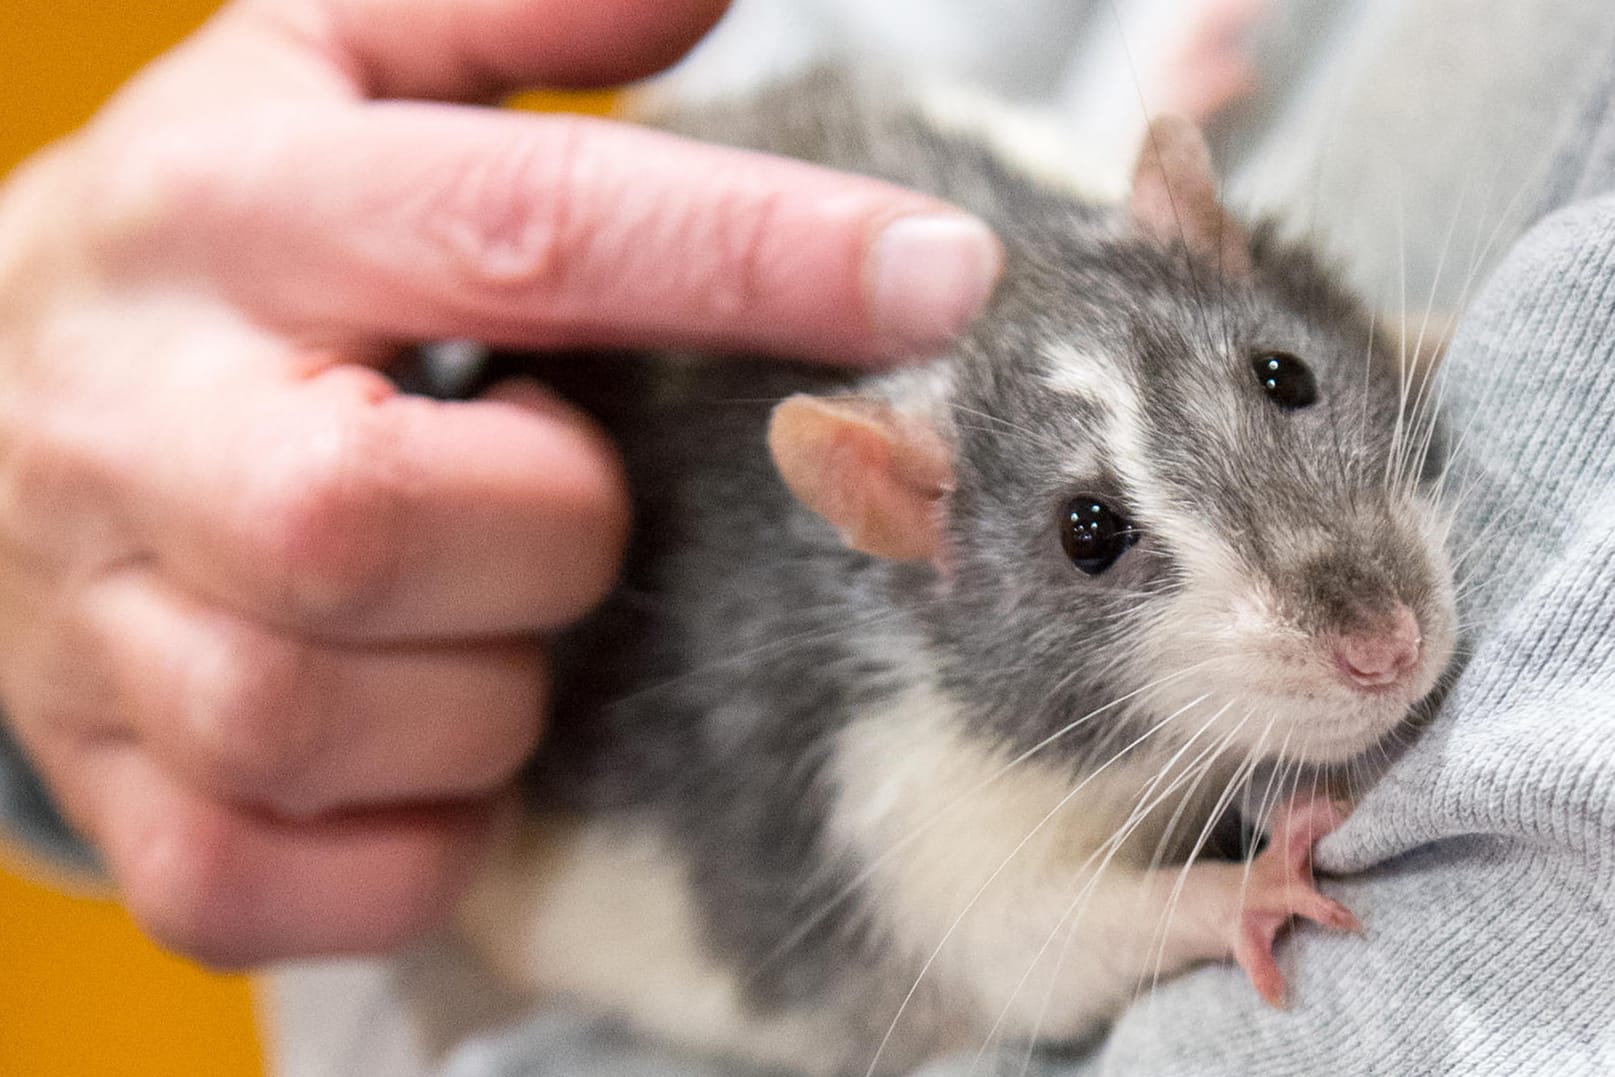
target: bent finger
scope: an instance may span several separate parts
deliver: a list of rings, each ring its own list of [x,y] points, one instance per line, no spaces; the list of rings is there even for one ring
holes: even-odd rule
[[[506,785],[530,754],[540,734],[546,676],[537,645],[522,640],[389,648],[336,647],[277,633],[196,600],[147,571],[135,570],[104,581],[87,593],[82,605],[100,661],[110,669],[120,723],[177,775],[197,789],[224,801],[301,817],[380,804],[473,798]]]
[[[497,806],[495,801],[427,805],[363,812],[314,820],[291,820],[217,801],[178,781],[130,742],[108,741],[70,753],[44,756],[47,771],[70,817],[98,848],[127,906],[146,930],[167,947],[218,967],[244,967],[291,957],[382,951],[400,945],[443,921],[478,863]]]
[[[619,461],[609,443],[584,416],[533,386],[507,389],[497,400],[442,402],[400,395],[380,374],[324,358],[310,375],[252,368],[200,374],[220,382],[202,409],[177,359],[166,368],[181,384],[153,383],[127,405],[131,431],[160,431],[126,447],[127,512],[171,575],[248,616],[321,638],[374,642],[505,636],[561,624],[576,618],[606,592],[614,576],[628,528],[628,499]],[[218,368],[216,356],[201,355],[196,363]]]

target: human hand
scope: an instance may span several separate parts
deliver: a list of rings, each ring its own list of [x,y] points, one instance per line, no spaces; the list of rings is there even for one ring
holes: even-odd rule
[[[221,965],[392,946],[430,927],[449,909],[540,730],[546,680],[537,634],[578,616],[609,587],[627,528],[626,494],[610,447],[584,419],[534,385],[509,383],[481,401],[450,403],[400,396],[378,371],[398,341],[464,337],[524,346],[687,342],[882,362],[946,339],[975,311],[997,270],[997,248],[981,227],[920,194],[600,121],[465,107],[523,83],[590,86],[639,77],[673,60],[720,14],[722,0],[477,0],[240,0],[118,95],[85,131],[32,160],[0,190],[0,701],[68,818],[97,848],[134,915],[166,945]]]

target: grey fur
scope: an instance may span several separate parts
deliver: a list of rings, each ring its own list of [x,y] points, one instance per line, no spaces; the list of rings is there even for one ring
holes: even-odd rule
[[[1144,446],[1163,485],[1152,493],[1226,539],[1313,631],[1345,631],[1396,599],[1439,619],[1442,586],[1405,518],[1421,464],[1420,453],[1392,461],[1401,394],[1393,362],[1371,342],[1370,322],[1313,259],[1259,229],[1253,238],[1254,278],[1232,281],[1181,246],[1161,247],[1138,236],[1121,210],[1091,206],[1025,178],[966,136],[941,132],[912,113],[870,105],[875,96],[824,74],[744,106],[670,121],[674,129],[864,172],[949,197],[987,218],[1007,244],[1007,271],[989,309],[941,365],[947,390],[936,424],[955,450],[956,488],[948,504],[949,576],[928,565],[893,565],[845,549],[830,527],[792,500],[769,463],[763,436],[772,404],[795,391],[901,394],[924,377],[853,377],[774,361],[626,356],[498,356],[488,376],[535,372],[596,414],[622,446],[636,500],[636,529],[623,581],[605,607],[557,643],[553,727],[529,774],[533,810],[631,814],[678,835],[713,954],[746,972],[750,1003],[761,1012],[834,1003],[848,1013],[847,1062],[865,1058],[915,973],[883,952],[879,909],[846,888],[862,865],[825,861],[824,829],[833,790],[825,770],[833,735],[865,710],[908,686],[917,653],[968,708],[971,734],[1019,751],[1161,673],[1130,648],[1154,602],[1186,586],[1181,537],[1151,530],[1110,572],[1091,578],[1073,570],[1057,538],[1059,509],[1075,494],[1100,494],[1130,513],[1138,497],[1107,439],[1106,403],[1051,388],[1051,345],[1104,355],[1143,419]],[[1273,348],[1305,357],[1323,392],[1317,406],[1285,413],[1266,399],[1248,366],[1251,354]],[[1049,748],[1079,773],[1159,716],[1143,704],[1072,733]],[[1296,534],[1320,530],[1334,536],[1323,554]],[[947,999],[916,1008],[945,1022]]]

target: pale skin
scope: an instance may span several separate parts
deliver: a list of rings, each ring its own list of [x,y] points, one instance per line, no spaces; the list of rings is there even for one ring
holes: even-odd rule
[[[397,341],[463,337],[532,346],[689,343],[879,365],[939,347],[975,313],[998,271],[998,246],[982,226],[932,199],[879,184],[597,121],[469,108],[520,85],[611,85],[669,64],[721,14],[722,0],[241,0],[124,89],[83,132],[37,156],[0,187],[0,699],[11,727],[71,822],[95,846],[128,907],[160,942],[217,965],[389,948],[430,928],[449,912],[541,731],[546,688],[542,635],[583,613],[610,585],[630,521],[612,447],[581,417],[533,384],[507,384],[479,402],[443,403],[399,396],[378,370]]]

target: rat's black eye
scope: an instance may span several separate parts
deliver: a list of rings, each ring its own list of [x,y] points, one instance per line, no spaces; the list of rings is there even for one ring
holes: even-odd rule
[[[1316,380],[1307,365],[1294,355],[1282,352],[1264,352],[1251,359],[1252,370],[1267,396],[1282,409],[1291,410],[1307,407],[1317,401],[1318,395]]]
[[[1075,566],[1086,574],[1097,576],[1112,566],[1138,539],[1138,534],[1126,520],[1101,500],[1091,497],[1079,497],[1068,502],[1061,523],[1061,536],[1064,550]]]

